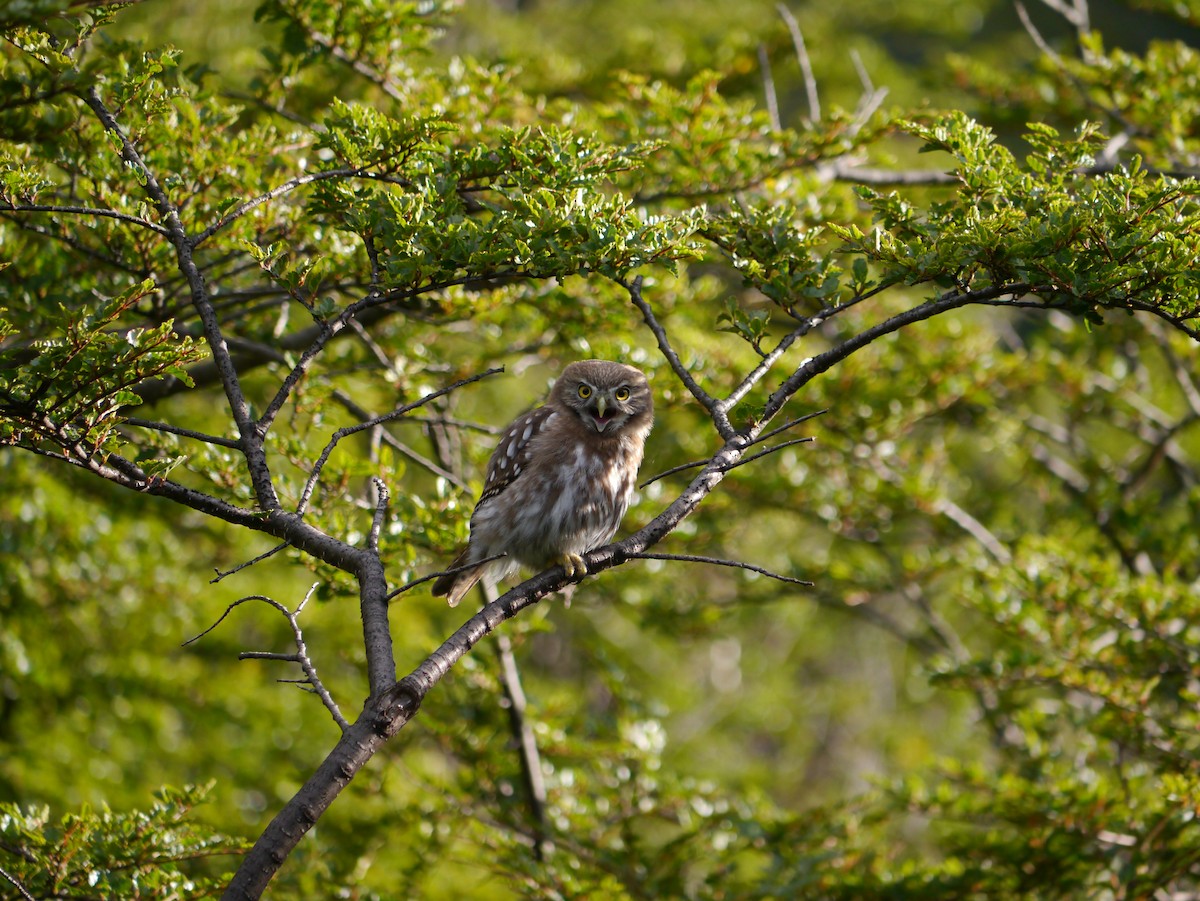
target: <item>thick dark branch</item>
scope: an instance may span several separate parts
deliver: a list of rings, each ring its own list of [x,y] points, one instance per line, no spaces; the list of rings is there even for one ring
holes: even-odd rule
[[[166,223],[167,234],[175,248],[178,267],[189,285],[192,303],[200,315],[206,338],[222,381],[231,412],[238,427],[242,450],[259,505],[265,510],[277,510],[279,505],[267,463],[261,435],[257,432],[203,277],[193,257],[193,249],[175,206],[132,142],[103,102],[96,87],[92,85],[82,97],[106,130],[119,140],[122,159],[139,173],[145,192],[155,204]]]

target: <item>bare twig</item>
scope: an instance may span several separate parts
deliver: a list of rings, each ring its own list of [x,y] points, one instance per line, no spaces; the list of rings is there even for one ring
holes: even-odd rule
[[[474,568],[478,565],[502,558],[507,554],[501,553],[484,558],[476,563],[470,563],[425,575],[410,581],[390,592],[385,598],[389,602],[399,595],[406,592],[419,585],[446,575],[456,574]]]
[[[1087,0],[1074,0],[1069,4],[1061,0],[1042,0],[1044,5],[1058,13],[1074,27],[1081,38],[1087,34],[1090,29],[1089,12]]]
[[[627,555],[629,559],[638,559],[700,563],[746,570],[780,582],[807,587],[812,587],[814,583],[777,573],[755,565],[735,560],[697,555],[638,552]]]
[[[1046,41],[1033,23],[1023,3],[1019,0],[1015,0],[1014,6],[1022,25],[1027,33],[1041,52],[1054,62],[1056,66],[1062,69],[1064,64],[1062,59],[1059,55]]]
[[[1024,28],[1036,46],[1055,66],[1059,71],[1075,88],[1079,93],[1080,97],[1102,111],[1120,124],[1125,131],[1132,134],[1141,132],[1125,115],[1118,107],[1106,105],[1092,97],[1087,85],[1071,72],[1060,55],[1050,47],[1033,23],[1023,3],[1018,0],[1014,0],[1014,6]],[[1067,7],[1060,3],[1061,9],[1050,2],[1046,4],[1060,12]],[[1086,24],[1086,3],[1083,7],[1083,20]]]
[[[777,427],[768,432],[759,435],[752,441],[750,446],[764,442],[798,425],[815,418],[826,414],[829,409],[821,409],[792,419]]]
[[[239,449],[241,445],[237,440],[212,435],[166,423],[158,422],[132,417],[125,417],[123,422],[131,426],[164,432],[198,440],[205,443],[232,449]]]
[[[228,225],[255,208],[287,194],[302,186],[323,180],[359,178],[369,180],[394,183],[398,181],[392,177],[356,168],[342,168],[338,169],[309,173],[291,178],[255,197],[243,202],[190,239],[191,247],[197,247]]]
[[[379,541],[390,498],[390,493],[384,481],[377,477],[372,477],[371,481],[376,490],[376,504],[371,526],[367,539],[367,549],[378,556],[379,550]]]
[[[461,490],[469,490],[469,485],[461,478],[401,441],[385,429],[381,429],[381,440],[396,451],[417,463]],[[332,397],[351,413],[363,421],[375,420],[377,417],[359,405],[348,395],[339,389],[332,391]],[[421,421],[429,421],[429,417],[422,417]],[[415,420],[419,417],[410,417]]]
[[[849,54],[858,75],[863,88],[863,92],[857,105],[852,133],[856,135],[878,109],[888,94],[888,88],[875,88],[864,63],[857,49],[851,48]]]
[[[805,85],[810,121],[819,121],[821,117],[821,109],[817,89],[817,85],[801,29],[798,22],[787,6],[779,2],[776,7],[787,26],[793,42],[798,63],[802,73]]]
[[[752,446],[763,442],[810,419],[824,414],[828,410],[819,410],[791,420],[776,428],[755,438],[748,446]],[[675,466],[661,472],[639,484],[639,490],[668,476],[684,471],[701,467],[708,463],[709,458],[704,458]],[[815,439],[809,438],[803,438],[780,445],[765,452],[770,453],[792,444],[806,443]],[[740,461],[737,465],[741,465],[766,454],[758,454]]]
[[[457,381],[450,385],[426,395],[414,402],[403,405],[388,413],[359,424],[345,427],[336,431],[319,456],[302,492],[296,511],[299,516],[304,514],[321,471],[337,444],[344,438],[375,426],[398,418],[413,410],[457,389],[503,371],[503,367],[494,367],[484,372]]]
[[[765,44],[760,43],[758,47],[758,58],[764,84],[765,99],[769,120],[773,129],[777,131],[782,129],[775,83],[771,70],[769,55]]]
[[[717,402],[716,407],[722,414],[726,414],[743,399],[800,337],[808,333],[813,326],[813,320],[805,320],[801,325],[784,336],[772,350],[766,354],[755,368],[748,373],[729,395]]]
[[[227,577],[269,558],[289,546],[291,542],[285,541],[260,554],[253,558],[238,565],[227,571],[222,571],[218,568],[215,568],[216,576],[210,580],[210,584],[215,584]]]
[[[4,206],[6,212],[58,213],[106,218],[110,218],[154,231],[163,236],[168,235],[168,230],[159,224],[131,215],[108,209],[66,205],[22,204]]]
[[[810,435],[805,437],[789,440],[776,445],[771,446],[751,455],[745,457],[730,466],[726,471],[730,471],[791,446],[813,442],[816,439]]]
[[[357,319],[350,319],[348,325],[355,333],[387,373],[395,373],[395,362]]]
[[[953,501],[943,497],[935,501],[935,509],[956,524],[974,538],[999,562],[1006,564],[1012,561],[1012,552],[981,522]]]
[[[205,630],[183,643],[185,647],[197,641],[216,629],[233,610],[242,604],[257,601],[271,606],[283,615],[291,627],[296,648],[296,654],[251,651],[239,653],[239,659],[265,659],[296,663],[300,665],[306,678],[297,681],[310,687],[313,693],[318,696],[342,732],[346,732],[350,726],[332,696],[321,681],[309,656],[298,621],[298,617],[320,584],[314,583],[293,612],[273,598],[262,595],[249,595],[232,602],[215,622]]]
[[[500,680],[505,696],[510,728],[519,759],[529,807],[534,855],[541,862],[553,851],[546,811],[547,805],[547,793],[538,744],[527,711],[528,707],[511,641],[507,634],[497,634],[496,651],[500,666]],[[495,587],[480,581],[479,585],[487,605],[498,599]]]
[[[633,303],[641,312],[646,323],[657,340],[660,350],[675,374],[689,391],[714,418],[714,423],[722,437],[728,439],[734,431],[724,412],[718,409],[718,401],[701,387],[684,365],[670,343],[665,331],[641,293],[642,277],[638,276],[631,283],[618,279],[617,281],[629,294]]]

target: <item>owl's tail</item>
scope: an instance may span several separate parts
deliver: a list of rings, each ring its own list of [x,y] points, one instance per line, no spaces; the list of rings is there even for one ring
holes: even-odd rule
[[[449,607],[456,607],[466,594],[485,575],[486,563],[457,572],[450,572],[439,577],[433,584],[432,591],[433,596],[446,596]],[[464,565],[466,561],[468,552],[465,548],[454,560],[447,569],[453,570]]]

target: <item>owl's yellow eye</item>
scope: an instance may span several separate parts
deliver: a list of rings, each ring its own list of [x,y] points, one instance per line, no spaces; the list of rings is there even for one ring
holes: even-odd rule
[[[585,384],[581,384],[578,388],[578,396],[582,399],[587,399],[592,395],[593,389],[589,386]]]
[[[616,390],[615,395],[616,399],[621,402],[627,401],[630,396],[630,390],[624,386]]]

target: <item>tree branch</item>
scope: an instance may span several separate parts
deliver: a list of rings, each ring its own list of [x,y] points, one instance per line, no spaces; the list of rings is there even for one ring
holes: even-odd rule
[[[390,412],[361,423],[341,428],[335,432],[317,459],[301,494],[296,513],[302,516],[306,510],[321,471],[335,447],[345,437],[398,418],[409,412],[459,388],[503,371],[503,367],[494,367],[483,372],[458,381]]]
[[[792,39],[798,63],[802,72],[806,93],[810,120],[815,122],[821,119],[821,110],[816,81],[799,23],[784,3],[778,3],[776,7],[786,24]]]
[[[23,204],[11,204],[3,208],[8,212],[55,213],[110,218],[154,231],[163,236],[169,236],[168,230],[159,224],[132,215],[109,209],[67,205]]]
[[[133,144],[100,97],[98,88],[93,84],[81,98],[90,107],[105,129],[118,139],[122,159],[139,173],[146,192],[165,220],[167,233],[176,252],[177,263],[189,286],[193,304],[200,316],[208,344],[219,373],[241,440],[241,450],[246,460],[249,474],[260,507],[268,512],[280,508],[267,462],[261,434],[257,432],[203,277],[193,258],[193,248],[174,205]]]
[[[780,582],[812,588],[814,583],[777,573],[755,565],[736,560],[706,556],[668,553],[652,553],[641,552],[628,554],[628,559],[636,559],[687,562],[699,563],[746,570]]]
[[[239,449],[241,445],[238,441],[208,434],[166,423],[158,422],[132,417],[124,417],[123,422],[128,425],[177,435],[198,440],[205,443],[232,449]]]
[[[676,375],[689,391],[711,415],[722,438],[728,439],[734,431],[723,411],[718,409],[718,401],[704,390],[696,381],[684,365],[672,347],[665,331],[644,299],[641,293],[642,277],[638,276],[630,283],[620,279],[614,280],[629,293],[632,302],[641,312],[646,323],[655,337],[661,352]]]
[[[242,652],[238,659],[267,659],[298,663],[305,675],[303,683],[308,685],[319,698],[343,733],[349,728],[349,724],[342,714],[337,704],[320,679],[309,655],[298,620],[300,614],[320,584],[314,582],[294,612],[272,598],[262,595],[252,595],[241,598],[230,604],[216,622],[197,635],[182,643],[185,648],[214,630],[237,607],[245,603],[257,601],[267,604],[281,613],[289,623],[297,650],[295,654],[280,654],[272,652]]]

